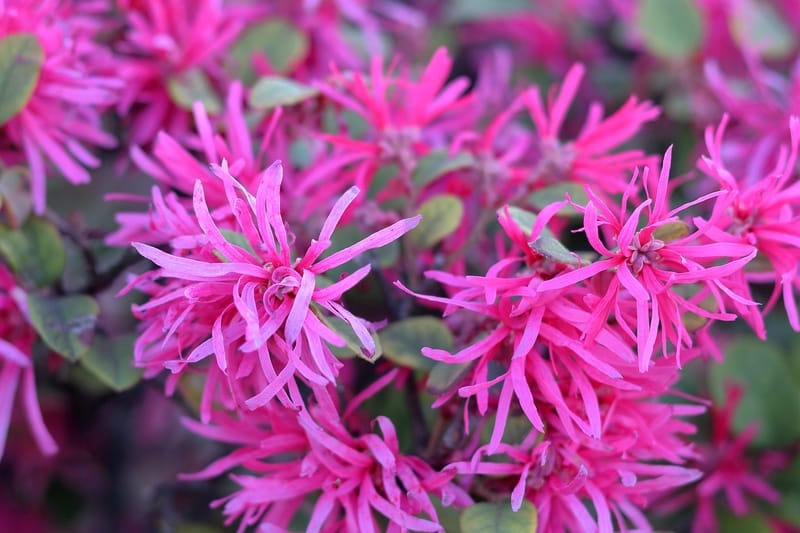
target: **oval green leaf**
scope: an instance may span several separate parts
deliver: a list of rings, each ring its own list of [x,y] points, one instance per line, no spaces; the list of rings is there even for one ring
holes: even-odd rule
[[[63,272],[66,260],[66,254],[64,245],[58,230],[50,223],[42,219],[34,217],[29,217],[20,229],[14,230],[0,225],[0,253],[15,273],[24,281],[36,287],[46,287],[51,285],[59,279]]]
[[[463,204],[457,196],[444,194],[432,197],[422,204],[419,209],[422,219],[418,227],[408,234],[408,239],[420,249],[425,249],[433,246],[456,230],[460,225],[464,212]]]
[[[537,215],[526,210],[513,206],[507,206],[509,217],[518,227],[526,237],[531,237],[533,227],[537,219]],[[551,231],[546,227],[541,231],[541,236],[545,236],[555,238]],[[502,217],[503,214],[503,208],[499,212]]]
[[[254,109],[265,110],[269,110],[279,106],[289,106],[294,105],[314,97],[318,94],[317,89],[294,81],[286,78],[275,76],[266,76],[259,79],[250,91],[248,103]]]
[[[543,235],[528,244],[535,252],[552,261],[558,263],[574,265],[580,264],[579,258],[562,244],[560,241],[553,237],[547,235]]]
[[[501,17],[516,13],[528,11],[532,8],[529,0],[496,0],[492,1],[480,0],[454,0],[450,2],[447,2],[446,17],[449,21],[461,23],[479,20],[483,20],[494,17]]]
[[[445,393],[461,382],[473,365],[473,362],[466,363],[452,364],[441,362],[436,362],[433,366],[428,376],[425,388],[432,395],[437,396]]]
[[[142,370],[133,366],[133,347],[136,337],[135,333],[116,338],[96,337],[90,348],[81,359],[81,364],[102,383],[118,393],[131,388],[139,382],[142,374]]]
[[[197,69],[193,69],[179,76],[172,77],[168,80],[167,85],[168,92],[173,102],[180,107],[188,110],[192,110],[194,103],[198,101],[202,103],[208,113],[213,115],[220,113],[222,109],[222,105],[219,98],[203,70]]]
[[[737,433],[742,431],[752,423],[757,423],[759,430],[752,444],[756,447],[767,448],[777,448],[790,445],[800,439],[800,395],[791,370],[785,357],[775,345],[762,342],[753,338],[738,338],[727,347],[725,359],[721,364],[711,366],[709,374],[709,385],[712,397],[719,406],[726,401],[726,383],[730,381],[742,385],[744,393],[734,417],[733,427]]]
[[[231,53],[239,70],[234,74],[247,85],[255,80],[256,75],[253,69],[253,59],[256,54],[263,54],[269,62],[274,71],[281,74],[289,73],[307,55],[310,45],[308,37],[299,29],[287,21],[275,18],[271,18],[265,22],[255,25],[243,33],[233,48]]]
[[[47,346],[67,359],[74,362],[78,360],[88,352],[89,346],[88,340],[93,333],[99,311],[98,305],[93,298],[83,295],[77,295],[58,298],[46,297],[29,294],[27,300],[30,317],[34,327]]]
[[[412,173],[411,180],[418,187],[423,187],[437,178],[449,172],[469,167],[474,164],[474,159],[472,155],[466,152],[460,152],[451,156],[446,150],[434,150],[419,160],[416,165]]]
[[[775,8],[768,3],[749,0],[737,3],[731,21],[731,31],[733,36],[745,49],[755,52],[765,58],[770,59],[777,59],[787,56],[794,48],[796,44],[795,36]]]
[[[694,54],[700,47],[704,34],[703,19],[699,9],[693,0],[640,0],[636,20],[636,24],[642,37],[644,46],[649,52],[666,59],[685,59]]]
[[[568,193],[571,200],[579,205],[586,205],[589,200],[584,188],[582,185],[575,183],[562,183],[548,186],[534,192],[528,198],[530,204],[540,210],[553,203],[563,201]],[[559,215],[566,216],[574,216],[580,214],[574,207],[567,205],[559,211]]]
[[[36,36],[27,32],[8,35],[0,40],[0,127],[20,112],[28,103],[36,87],[44,60],[44,52]]]
[[[510,502],[482,503],[477,503],[465,509],[460,515],[460,526],[463,533],[482,533],[491,532],[514,533],[536,533],[538,522],[536,509],[532,503],[526,500],[517,512],[512,511]]]
[[[431,316],[418,316],[395,322],[380,331],[378,335],[381,341],[385,357],[397,364],[408,368],[430,370],[436,362],[423,356],[421,352],[422,348],[428,347],[452,351],[454,343],[452,333],[442,320]]]
[[[681,221],[674,221],[662,225],[653,231],[652,236],[655,239],[660,240],[666,243],[674,241],[684,237],[690,233],[690,229],[688,225]]]

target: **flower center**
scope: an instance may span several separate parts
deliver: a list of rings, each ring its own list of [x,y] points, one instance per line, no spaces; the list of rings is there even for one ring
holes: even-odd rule
[[[665,246],[664,242],[660,240],[651,238],[645,243],[641,243],[640,235],[637,231],[633,238],[633,242],[628,247],[631,252],[628,261],[634,274],[640,273],[645,264],[653,264],[659,262],[661,258],[658,251]]]
[[[541,154],[541,159],[538,167],[539,175],[546,178],[563,178],[567,176],[574,160],[576,153],[571,143],[562,144],[556,139],[543,139],[540,144]]]
[[[418,128],[410,127],[402,128],[398,129],[390,127],[384,131],[378,143],[381,159],[397,163],[404,169],[412,169],[417,159],[412,146],[420,139],[420,132]]]

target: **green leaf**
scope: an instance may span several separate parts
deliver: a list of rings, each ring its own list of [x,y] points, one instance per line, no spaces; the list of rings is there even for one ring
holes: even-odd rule
[[[586,205],[589,200],[587,195],[583,186],[576,183],[561,183],[548,186],[534,192],[528,198],[529,203],[540,210],[553,203],[563,201],[568,193],[573,202],[580,205]],[[580,213],[574,207],[567,205],[558,212],[563,216],[573,216]]]
[[[513,206],[507,206],[508,213],[512,221],[516,224],[526,237],[531,237],[532,233],[532,229],[537,219],[537,215],[526,210]],[[555,237],[549,229],[546,226],[541,232],[540,236],[545,237],[549,237],[555,239]]]
[[[446,11],[446,17],[448,21],[455,22],[466,22],[480,20],[488,18],[504,16],[515,13],[530,11],[532,6],[528,0],[495,0],[491,1],[481,0],[454,0],[448,3],[448,7]]]
[[[754,446],[763,448],[784,447],[796,442],[800,436],[800,394],[787,361],[775,345],[746,337],[737,339],[727,347],[725,360],[720,364],[711,366],[709,374],[709,385],[714,401],[722,406],[726,398],[725,382],[731,381],[743,385],[744,393],[734,417],[733,427],[736,432],[741,432],[752,423],[756,423],[760,429],[753,442]]]
[[[580,264],[579,258],[562,244],[559,240],[547,235],[542,235],[528,245],[535,251],[546,258],[557,263],[576,265]]]
[[[135,333],[120,337],[114,338],[96,337],[90,348],[81,359],[81,364],[100,381],[116,392],[120,392],[129,389],[138,383],[143,371],[133,366],[133,347],[136,337]]]
[[[13,228],[18,228],[26,221],[32,210],[32,201],[30,192],[27,187],[27,176],[28,172],[27,168],[21,167],[14,167],[10,168],[2,168],[2,173],[0,173],[0,207],[5,213],[10,223]]]
[[[738,516],[729,511],[725,510],[718,513],[719,526],[718,531],[722,533],[772,533],[776,530],[771,527],[767,519],[763,515],[754,513],[744,516]]]
[[[452,156],[446,150],[435,150],[426,155],[418,161],[412,173],[411,179],[414,184],[421,188],[444,174],[460,169],[469,167],[474,164],[474,159],[471,154],[464,152],[460,152]]]
[[[426,390],[430,393],[436,396],[446,393],[454,386],[461,382],[464,377],[471,368],[473,364],[472,362],[465,363],[451,364],[440,362],[436,362],[429,373],[426,385]]]
[[[219,98],[207,77],[203,71],[199,69],[193,69],[179,76],[173,76],[167,82],[168,93],[175,104],[187,110],[192,110],[194,104],[197,100],[202,103],[208,113],[214,115],[220,113],[222,109],[222,105]]]
[[[312,305],[312,309],[318,318],[329,328],[343,338],[346,344],[344,347],[328,346],[335,355],[342,359],[349,359],[357,356],[370,362],[374,362],[383,355],[383,350],[379,335],[372,334],[376,347],[374,354],[370,355],[364,352],[360,341],[348,323],[338,317],[327,314],[314,305]]]
[[[663,58],[676,60],[685,59],[694,54],[700,46],[704,35],[703,19],[698,7],[693,0],[640,0],[638,13],[636,17],[636,25],[642,37],[645,48],[652,53]]]
[[[411,231],[408,235],[409,240],[421,249],[430,248],[449,235],[459,227],[464,213],[463,203],[457,196],[444,194],[432,197],[422,204],[419,209],[422,219],[418,227]]]
[[[303,169],[309,166],[312,162],[314,158],[314,153],[310,140],[301,138],[293,141],[289,146],[289,158],[292,165],[297,168]]]
[[[29,294],[27,300],[30,316],[34,327],[48,347],[73,362],[78,360],[86,354],[89,349],[89,345],[85,340],[93,333],[99,311],[98,305],[93,298],[83,295],[79,295],[54,298]]]
[[[12,230],[0,224],[0,253],[12,269],[25,281],[39,287],[46,287],[51,285],[59,279],[64,269],[66,259],[65,248],[58,230],[50,223],[40,218],[30,217],[20,229]]]
[[[793,526],[800,528],[800,490],[795,490],[791,491],[781,491],[781,499],[774,509],[774,514]]]
[[[443,529],[447,533],[461,533],[459,521],[459,511],[453,506],[444,506],[441,499],[431,494],[431,500],[435,508],[439,522]]]
[[[769,3],[750,0],[737,3],[731,21],[731,32],[737,42],[750,51],[754,51],[763,57],[769,59],[777,59],[785,57],[793,50],[796,44],[795,36],[778,11]]]
[[[653,231],[652,236],[655,239],[660,240],[666,243],[674,241],[684,237],[690,233],[690,229],[688,225],[681,221],[674,221],[662,225]]]
[[[294,105],[314,97],[318,94],[317,89],[294,81],[286,78],[275,76],[266,76],[259,79],[251,90],[248,101],[249,105],[254,109],[265,110],[273,109],[278,106],[289,106]]]
[[[449,329],[442,320],[431,316],[418,316],[394,322],[379,332],[379,336],[384,352],[385,357],[399,365],[411,368],[429,370],[436,363],[420,354],[423,347],[429,347],[452,351],[454,342],[453,337]]]
[[[15,33],[0,39],[0,127],[21,111],[28,103],[36,87],[44,60],[44,52],[36,36],[28,33]]]
[[[399,166],[392,164],[386,164],[388,165],[378,167],[373,174],[367,195],[368,198],[375,199],[378,194],[384,190],[395,177],[399,175]]]
[[[508,206],[507,209],[511,219],[527,237],[531,237],[531,232],[537,218],[535,214],[523,209],[513,206]]]
[[[256,75],[252,67],[252,60],[255,54],[264,54],[275,72],[285,74],[289,72],[307,55],[310,45],[308,38],[302,31],[287,21],[275,18],[271,18],[265,22],[253,26],[244,33],[234,46],[231,52],[238,67],[237,77],[246,84],[251,84],[255,79]]]
[[[531,502],[524,500],[520,509],[516,512],[512,511],[510,503],[506,501],[491,503],[478,503],[466,508],[460,515],[460,526],[463,533],[482,533],[491,532],[514,533],[536,533],[538,522],[536,509]]]

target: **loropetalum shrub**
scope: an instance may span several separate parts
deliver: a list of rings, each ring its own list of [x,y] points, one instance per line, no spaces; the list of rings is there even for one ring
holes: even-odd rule
[[[665,0],[536,2],[309,1],[55,0],[42,3],[8,0],[0,4],[0,442],[3,525],[27,531],[189,531],[196,527],[264,531],[693,531],[794,531],[800,528],[800,343],[796,292],[800,287],[800,185],[798,181],[800,21],[792,1]]]

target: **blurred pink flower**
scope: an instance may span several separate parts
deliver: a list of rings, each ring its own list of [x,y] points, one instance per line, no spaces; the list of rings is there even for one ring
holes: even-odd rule
[[[800,264],[800,184],[797,180],[796,164],[800,145],[800,117],[791,117],[790,124],[791,145],[779,149],[774,168],[763,174],[751,174],[729,169],[724,159],[723,140],[728,120],[726,116],[715,131],[711,126],[706,130],[706,145],[709,155],[701,160],[700,167],[707,175],[715,179],[726,193],[716,199],[709,221],[697,220],[702,230],[711,238],[723,243],[740,243],[754,246],[769,265],[765,270],[764,265],[749,271],[731,273],[746,287],[746,282],[775,282],[775,289],[764,310],[765,313],[774,306],[778,299],[782,295],[789,322],[795,331],[800,331],[800,320],[797,309],[795,292],[800,286],[798,271]],[[743,313],[759,335],[765,337],[763,321],[755,307],[748,312]]]
[[[746,516],[753,509],[747,495],[774,504],[780,502],[780,493],[768,484],[763,473],[757,471],[747,453],[747,448],[758,432],[757,424],[752,424],[739,434],[734,434],[732,426],[734,417],[743,393],[742,387],[728,382],[726,386],[725,405],[711,407],[711,442],[696,444],[697,458],[691,463],[703,472],[697,484],[676,493],[659,502],[656,508],[661,513],[671,513],[688,506],[697,505],[692,526],[692,533],[714,533],[718,531],[716,504],[720,496],[725,495],[727,506],[736,516]]]
[[[92,11],[76,3],[47,0],[36,2],[25,0],[6,0],[0,7],[0,38],[15,34],[32,34],[43,50],[43,61],[34,92],[23,109],[0,127],[0,159],[11,164],[26,163],[29,169],[34,209],[38,213],[44,212],[46,205],[46,178],[54,171],[75,185],[90,182],[90,175],[85,167],[98,168],[101,160],[86,147],[114,148],[117,144],[115,137],[103,129],[100,114],[114,103],[121,85],[120,80],[107,74],[110,57],[109,51],[93,40],[102,26],[99,17],[95,18]]]
[[[228,75],[223,68],[223,60],[232,44],[250,18],[259,11],[243,4],[221,0],[201,0],[188,5],[182,0],[118,0],[119,8],[126,21],[124,38],[117,44],[118,60],[116,70],[125,83],[117,108],[118,113],[129,120],[129,143],[138,146],[150,145],[159,131],[163,130],[182,140],[190,128],[190,113],[173,102],[169,87],[173,83],[204,83],[212,91],[226,90],[229,82]]]
[[[19,388],[29,428],[40,451],[44,454],[50,455],[58,452],[58,447],[45,426],[37,397],[32,350],[36,335],[27,318],[25,303],[26,295],[18,288],[12,274],[0,263],[0,457],[2,459],[13,411],[15,397]]]
[[[261,531],[284,532],[300,508],[306,505],[312,506],[306,532],[356,531],[363,532],[379,532],[375,512],[389,521],[388,531],[443,531],[429,495],[435,495],[446,505],[462,507],[471,503],[469,496],[451,481],[456,472],[437,472],[420,458],[401,454],[394,426],[388,418],[379,415],[374,421],[381,433],[368,432],[353,436],[339,417],[334,406],[309,404],[309,408],[298,411],[273,405],[264,407],[237,420],[220,415],[213,418],[214,425],[202,425],[187,420],[188,427],[202,436],[241,446],[237,450],[197,473],[183,476],[184,479],[208,479],[238,467],[244,467],[248,473],[230,475],[240,488],[235,494],[212,503],[215,507],[223,504],[229,523],[240,519],[239,532],[259,523]]]
[[[537,174],[559,183],[563,179],[592,185],[599,192],[617,193],[626,190],[628,172],[637,167],[651,164],[653,159],[640,150],[625,150],[614,153],[610,152],[628,141],[639,132],[643,125],[658,117],[660,110],[647,101],[640,103],[636,97],[632,97],[618,110],[604,119],[602,105],[596,102],[590,106],[587,117],[577,137],[571,141],[561,140],[560,134],[585,72],[583,65],[576,64],[568,72],[559,88],[551,88],[545,105],[538,87],[532,88],[525,94],[525,101],[537,133],[543,169]]]

